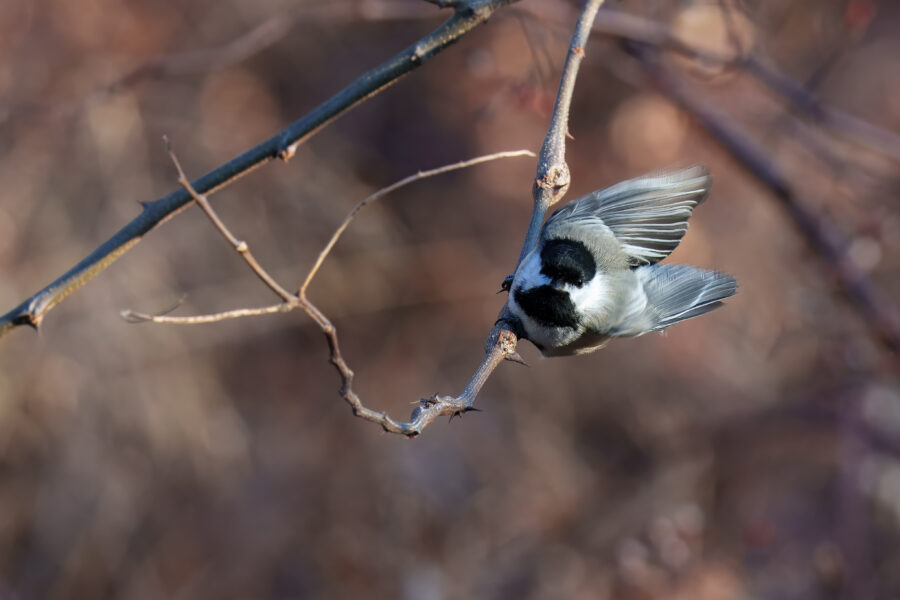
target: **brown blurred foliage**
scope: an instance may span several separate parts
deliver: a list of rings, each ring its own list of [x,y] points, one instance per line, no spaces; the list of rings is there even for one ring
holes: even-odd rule
[[[483,412],[431,428],[411,443],[353,418],[341,400],[320,332],[300,313],[187,328],[127,324],[119,310],[161,311],[185,296],[180,315],[274,302],[194,206],[152,233],[110,269],[53,311],[39,335],[23,329],[5,337],[0,355],[0,598],[679,598],[894,598],[900,595],[900,396],[896,371],[767,191],[681,111],[645,85],[631,60],[609,38],[591,40],[576,90],[568,154],[574,180],[568,199],[645,171],[694,163],[709,164],[717,183],[672,260],[730,272],[742,290],[725,308],[659,335],[618,341],[592,356],[545,360],[525,346],[530,368],[503,364],[478,399]],[[7,310],[60,274],[138,213],[138,203],[170,192],[177,183],[160,138],[167,133],[189,175],[197,176],[274,132],[435,26],[444,15],[420,1],[282,2],[275,0],[21,0],[0,6],[0,302]],[[212,198],[221,215],[279,280],[296,284],[347,210],[367,194],[408,174],[490,151],[538,147],[544,135],[570,27],[533,18],[523,0],[390,89],[358,107],[304,144],[290,163],[269,164]],[[310,294],[335,322],[364,401],[404,418],[418,397],[459,392],[481,358],[483,340],[504,299],[493,294],[516,259],[529,214],[534,162],[515,158],[420,182],[365,210],[336,248]],[[688,41],[727,51],[735,41],[769,59],[831,103],[886,129],[900,131],[900,6],[890,0],[765,0],[753,2],[622,0],[611,7],[666,22]],[[737,68],[713,70],[677,59],[695,85],[761,139],[809,197],[853,239],[851,255],[895,301],[900,297],[900,224],[897,163],[822,131]],[[104,85],[156,58],[224,45],[266,20],[290,16],[295,22],[268,48],[236,63],[143,78],[98,95]]]

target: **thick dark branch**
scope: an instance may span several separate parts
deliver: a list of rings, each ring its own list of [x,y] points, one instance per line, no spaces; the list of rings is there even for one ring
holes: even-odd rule
[[[656,61],[653,55],[636,48],[635,53],[647,73],[660,90],[685,109],[724,147],[751,173],[770,188],[815,251],[835,276],[845,294],[865,320],[874,335],[888,348],[895,352],[900,351],[900,314],[894,304],[882,294],[865,272],[857,266],[847,254],[849,243],[839,228],[827,218],[810,209],[795,190],[787,176],[769,154],[751,135],[689,88],[675,72]]]
[[[208,195],[274,158],[289,159],[298,145],[313,135],[328,123],[359,103],[384,89],[440,52],[487,19],[500,7],[516,0],[468,0],[456,3],[456,13],[434,31],[381,65],[366,73],[318,107],[274,136],[194,181],[191,185],[197,193]],[[184,207],[193,199],[183,186],[165,197],[144,204],[141,214],[62,276],[0,318],[0,336],[19,325],[38,327],[49,310],[107,267],[151,230]]]

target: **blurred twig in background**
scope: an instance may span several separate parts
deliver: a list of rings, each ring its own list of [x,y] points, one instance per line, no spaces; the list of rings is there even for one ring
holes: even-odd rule
[[[698,46],[682,39],[667,25],[643,17],[614,10],[606,10],[596,20],[593,27],[594,32],[676,53],[695,61],[698,65],[723,69],[741,69],[756,78],[790,104],[796,111],[865,148],[882,154],[896,161],[900,161],[900,136],[823,102],[815,93],[788,77],[754,53],[752,49],[745,50],[739,47],[728,53]],[[567,12],[563,3],[556,2],[547,4],[526,4],[522,9],[545,20],[558,20]]]
[[[302,6],[268,18],[246,32],[220,46],[187,52],[161,55],[143,63],[108,83],[95,89],[85,97],[69,103],[34,103],[5,107],[0,114],[0,127],[19,119],[66,119],[111,96],[148,79],[209,73],[228,68],[264,51],[282,40],[296,23],[305,20],[326,21],[330,20],[343,21],[363,20],[374,21],[431,18],[435,13],[425,6],[387,0],[368,0],[363,4],[335,2]]]
[[[716,140],[756,177],[768,186],[787,211],[798,228],[838,280],[842,290],[868,324],[873,334],[894,352],[900,352],[900,315],[893,303],[878,290],[866,273],[853,262],[848,255],[849,243],[836,225],[825,217],[807,208],[807,204],[800,198],[789,178],[753,138],[725,114],[710,105],[688,87],[674,71],[659,63],[655,57],[637,48],[632,49],[652,80],[661,90],[696,118]]]

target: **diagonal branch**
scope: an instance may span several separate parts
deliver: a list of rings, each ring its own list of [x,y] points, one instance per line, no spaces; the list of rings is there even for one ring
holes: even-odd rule
[[[703,64],[725,67],[737,67],[755,78],[770,90],[779,96],[801,114],[821,124],[858,145],[879,153],[895,161],[900,160],[900,135],[872,124],[867,121],[828,104],[807,88],[781,72],[773,65],[752,53],[723,53],[697,47],[679,38],[669,26],[640,16],[609,10],[596,20],[594,32],[671,51]]]
[[[386,62],[364,74],[334,96],[300,119],[267,140],[192,182],[192,186],[198,194],[210,194],[274,158],[290,159],[298,145],[306,140],[343,113],[386,88],[408,73],[417,68],[489,18],[498,9],[517,0],[461,0],[454,3],[455,13],[439,27]],[[183,186],[165,197],[143,204],[143,212],[63,275],[7,313],[0,317],[0,336],[20,325],[38,327],[49,310],[106,268],[156,226],[182,209],[193,199]]]
[[[778,70],[775,66],[752,53],[722,52],[698,47],[678,37],[669,25],[637,15],[615,10],[605,10],[595,21],[593,28],[594,33],[669,51],[679,54],[699,64],[724,68],[738,68],[755,78],[770,90],[782,98],[800,114],[822,125],[834,133],[861,147],[880,154],[894,161],[900,160],[900,135],[844,111],[825,102],[816,94]],[[561,2],[526,3],[520,9],[544,21],[564,22],[568,5]]]
[[[654,56],[639,48],[633,48],[632,52],[639,60],[645,71],[658,88],[689,113],[727,150],[751,173],[768,186],[810,244],[838,281],[842,290],[866,322],[874,336],[893,352],[900,352],[900,311],[874,284],[867,274],[854,263],[847,253],[849,242],[841,231],[832,221],[810,209],[797,192],[787,176],[764,148],[747,132],[689,88],[674,71],[659,63]]]

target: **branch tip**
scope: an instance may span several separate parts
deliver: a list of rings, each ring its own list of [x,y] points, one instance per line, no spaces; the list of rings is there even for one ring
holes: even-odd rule
[[[518,352],[514,352],[509,354],[505,358],[505,360],[519,364],[523,365],[526,367],[531,367]]]

